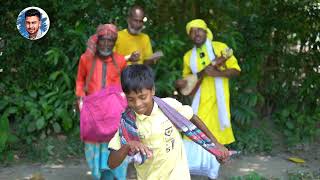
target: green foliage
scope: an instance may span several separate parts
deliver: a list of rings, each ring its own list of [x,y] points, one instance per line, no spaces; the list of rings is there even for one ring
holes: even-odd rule
[[[299,142],[303,141],[304,142],[309,141],[316,137],[320,134],[320,132],[319,128],[317,128],[319,122],[320,116],[320,111],[318,107],[317,108],[315,113],[311,114],[309,114],[301,109],[297,104],[292,104],[281,110],[277,111],[274,115],[277,121],[276,122],[282,126],[284,126],[284,135],[286,136],[287,142],[289,145],[293,145],[298,143]],[[309,111],[310,109],[306,110]]]
[[[271,152],[273,146],[272,141],[272,139],[269,134],[271,132],[267,132],[266,129],[262,128],[247,128],[245,129],[241,128],[233,127],[235,136],[236,138],[236,142],[230,145],[230,149],[235,149],[244,153],[245,154],[255,153],[260,152],[267,152],[267,153]]]
[[[0,160],[3,162],[9,162],[13,161],[13,152],[11,151],[11,147],[13,144],[17,143],[18,139],[14,134],[10,133],[9,121],[7,116],[9,115],[6,113],[13,113],[14,110],[10,110],[3,114],[0,119],[0,130],[1,128],[0,135]]]
[[[319,117],[318,113],[320,91],[319,93],[319,49],[320,51],[319,35],[320,24],[318,20],[320,16],[319,10],[319,1],[279,1],[275,0],[262,3],[258,1],[247,1],[234,3],[230,3],[226,8],[229,12],[226,18],[219,18],[222,22],[232,18],[232,22],[221,24],[230,26],[222,33],[228,33],[221,37],[229,37],[230,40],[224,38],[226,42],[234,48],[241,47],[235,50],[242,69],[241,77],[237,78],[236,82],[232,82],[231,94],[232,98],[232,114],[237,126],[243,127],[248,126],[255,121],[259,121],[261,116],[269,116],[273,114],[275,121],[278,125],[280,131],[285,133],[285,134],[290,145],[301,141],[312,140],[319,132]],[[244,43],[240,45],[232,45],[239,43]],[[236,38],[233,42],[231,37]],[[219,14],[224,12],[216,12]],[[233,31],[238,32],[232,34]]]
[[[302,171],[300,170],[298,171],[292,171],[288,172],[288,179],[291,180],[305,180],[316,179],[320,179],[320,175],[319,172]]]
[[[22,143],[19,147],[15,146],[12,148],[17,149],[23,149],[23,153],[27,157],[26,161],[37,162],[44,162],[61,163],[68,158],[72,158],[78,160],[80,160],[83,155],[83,151],[84,147],[82,142],[79,139],[79,134],[75,132],[77,131],[73,131],[69,133],[68,132],[68,136],[61,135],[55,136],[50,136],[45,139],[36,142],[30,145]]]
[[[153,67],[154,71],[156,75],[156,83],[157,93],[161,96],[172,96],[175,89],[174,84],[175,80],[181,78],[181,74],[182,64],[183,63],[182,58],[179,52],[183,51],[183,47],[185,46],[185,42],[183,42],[179,36],[175,34],[174,30],[173,25],[169,25],[160,29],[155,29],[155,32],[162,34],[161,39],[155,44],[155,48],[162,50],[165,56],[159,60],[158,64]]]
[[[0,133],[0,152],[3,152],[5,148],[7,140],[8,140],[9,132],[9,123],[8,118],[4,115],[2,115],[0,121],[0,127],[2,131]]]
[[[268,179],[255,172],[252,172],[244,176],[239,176],[230,178],[230,180],[266,180]]]
[[[74,110],[75,97],[74,92],[78,61],[86,46],[87,39],[92,35],[99,24],[113,22],[121,29],[126,28],[126,14],[131,5],[137,4],[144,5],[148,19],[145,31],[151,37],[154,50],[162,50],[165,55],[153,68],[156,73],[156,82],[157,94],[161,96],[172,96],[174,81],[181,77],[183,54],[193,46],[185,33],[185,26],[188,21],[195,18],[202,18],[208,23],[208,27],[213,31],[215,40],[224,42],[233,48],[241,69],[241,76],[231,81],[230,87],[232,119],[237,129],[235,133],[238,143],[238,148],[253,151],[270,151],[270,144],[263,131],[257,130],[247,130],[264,116],[272,116],[280,131],[284,132],[289,144],[312,140],[319,134],[320,104],[319,52],[320,46],[320,23],[319,0],[314,1],[304,0],[281,1],[277,0],[265,1],[214,1],[194,0],[176,1],[134,0],[60,1],[53,0],[47,1],[31,0],[31,1],[14,3],[10,1],[3,2],[0,8],[2,14],[0,18],[1,26],[0,33],[5,47],[0,46],[0,70],[0,111],[1,117],[0,126],[0,153],[7,152],[11,153],[7,157],[12,157],[11,148],[17,138],[21,141],[29,143],[43,139],[54,133],[67,133],[78,127],[78,117]],[[40,7],[46,11],[51,21],[49,32],[42,39],[35,41],[26,40],[15,31],[18,13],[23,9],[31,5]]]

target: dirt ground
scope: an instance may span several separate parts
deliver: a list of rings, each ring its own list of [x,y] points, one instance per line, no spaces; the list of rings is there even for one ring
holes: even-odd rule
[[[315,154],[315,156],[308,157],[304,157],[306,161],[305,163],[301,164],[294,163],[288,160],[288,154],[278,154],[273,156],[265,155],[250,155],[252,156],[243,155],[233,159],[220,167],[220,172],[219,179],[224,180],[236,176],[242,176],[254,171],[269,179],[273,179],[277,178],[282,179],[288,179],[288,172],[311,171],[320,173],[320,159],[319,154]],[[29,164],[31,163],[14,165],[7,167],[0,167],[0,180],[26,180],[31,179],[38,180],[42,179],[51,180],[63,180],[67,179],[74,180],[89,180],[91,179],[89,170],[84,159],[79,160],[73,160],[58,164]],[[135,171],[131,165],[128,170],[128,180],[135,180]],[[192,180],[206,180],[209,178],[198,176],[192,176]]]
[[[295,177],[296,173],[301,174],[311,172],[316,175],[315,178],[303,178],[303,179],[316,179],[320,180],[320,139],[318,141],[310,145],[305,145],[288,150],[280,143],[274,143],[278,145],[273,148],[272,152],[267,155],[263,154],[241,154],[233,158],[228,162],[220,166],[219,176],[218,180],[228,180],[232,178],[230,177],[243,176],[253,172],[255,172],[268,179],[277,179],[281,180],[292,179],[292,173],[295,180],[302,179]],[[88,168],[84,158],[73,157],[73,158],[58,160],[52,162],[60,162],[55,164],[47,163],[27,163],[21,159],[8,166],[3,166],[0,161],[0,180],[30,180],[28,179],[37,180],[88,180],[92,179]],[[127,180],[135,180],[136,176],[135,171],[132,165],[129,164]],[[288,160],[289,157],[298,157],[304,159],[306,163],[296,163]],[[207,177],[196,176],[192,175],[191,180],[208,180]],[[291,178],[288,177],[289,174]]]

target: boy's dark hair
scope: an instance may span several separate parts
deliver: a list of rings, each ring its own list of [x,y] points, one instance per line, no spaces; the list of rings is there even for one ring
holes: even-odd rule
[[[121,76],[121,83],[123,91],[127,94],[133,91],[137,92],[136,93],[141,91],[145,88],[151,90],[154,86],[154,74],[152,70],[149,66],[140,64],[133,64],[135,65],[130,65],[128,66],[122,71]]]
[[[25,12],[25,17],[36,16],[38,16],[39,20],[41,19],[41,15],[39,11],[35,9],[30,9]]]

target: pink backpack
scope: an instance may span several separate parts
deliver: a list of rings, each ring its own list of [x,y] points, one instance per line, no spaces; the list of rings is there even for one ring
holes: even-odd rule
[[[83,97],[83,104],[82,108],[80,112],[80,136],[82,141],[97,142],[109,142],[112,138],[116,132],[119,126],[121,114],[127,106],[127,102],[123,92],[120,86],[109,86],[93,94]]]

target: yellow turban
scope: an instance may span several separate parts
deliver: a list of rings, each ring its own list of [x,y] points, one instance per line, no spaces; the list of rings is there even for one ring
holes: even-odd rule
[[[206,22],[201,19],[196,19],[194,20],[193,20],[188,23],[187,22],[186,29],[188,35],[189,35],[191,28],[195,27],[196,28],[200,28],[206,31],[207,33],[207,38],[211,40],[213,39],[213,36],[211,30],[208,28]]]

